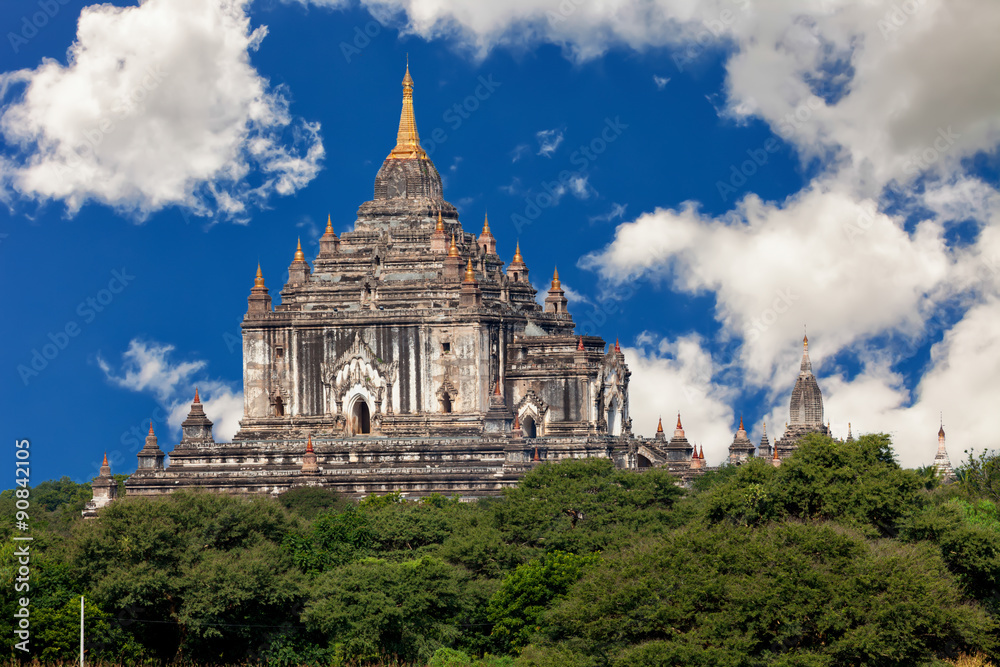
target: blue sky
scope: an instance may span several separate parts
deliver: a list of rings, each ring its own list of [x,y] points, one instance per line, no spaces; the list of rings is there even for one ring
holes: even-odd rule
[[[967,448],[997,446],[995,431],[985,418],[998,403],[997,295],[1000,288],[996,142],[1000,128],[1000,101],[993,80],[1000,55],[991,31],[1000,15],[993,3],[778,3],[723,0],[604,3],[519,1],[492,8],[461,0],[371,3],[154,1],[85,7],[73,2],[14,0],[0,6],[0,268],[9,303],[2,354],[5,437],[33,439],[35,478],[89,479],[106,449],[116,472],[129,472],[151,417],[165,449],[173,445],[196,383],[221,436],[232,434],[242,409],[239,327],[258,260],[276,299],[299,236],[310,260],[328,212],[338,233],[351,228],[357,206],[371,197],[375,172],[394,143],[405,60],[410,57],[418,129],[467,230],[478,230],[488,209],[500,256],[509,261],[518,238],[535,286],[545,288],[556,264],[582,332],[622,339],[631,368],[633,429],[651,436],[658,417],[682,413],[689,438],[703,445],[711,463],[720,462],[742,413],[757,440],[765,420],[772,438],[781,433],[806,326],[834,434],[888,431],[904,465],[926,465],[934,456],[939,415],[943,412],[953,461]]]

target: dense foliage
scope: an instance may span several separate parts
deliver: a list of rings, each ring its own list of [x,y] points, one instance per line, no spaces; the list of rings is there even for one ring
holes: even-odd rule
[[[607,460],[575,460],[539,466],[503,497],[470,503],[436,496],[412,503],[395,494],[353,502],[325,489],[297,488],[278,498],[241,498],[201,493],[177,493],[165,498],[120,498],[89,522],[78,518],[91,489],[65,479],[32,488],[31,656],[11,650],[11,659],[73,660],[76,654],[80,595],[86,596],[88,660],[127,663],[406,664],[440,667],[587,666],[783,666],[988,664],[1000,656],[1000,460],[994,453],[968,459],[955,483],[942,485],[931,470],[904,470],[896,463],[888,436],[868,435],[847,444],[812,435],[777,469],[761,459],[707,473],[687,493],[663,470],[618,471]],[[16,571],[10,522],[4,522],[2,585],[12,591]],[[3,631],[10,637],[15,599],[3,597]],[[5,490],[0,505],[8,517],[14,514],[13,493]]]

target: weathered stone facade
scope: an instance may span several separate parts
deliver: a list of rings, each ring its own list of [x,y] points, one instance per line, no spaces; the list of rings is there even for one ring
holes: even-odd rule
[[[704,452],[687,440],[680,416],[669,442],[660,423],[655,438],[633,436],[629,411],[629,369],[617,340],[612,347],[598,336],[578,336],[556,271],[541,307],[519,244],[506,267],[486,219],[478,236],[465,230],[455,207],[444,199],[440,175],[420,145],[413,112],[412,80],[407,69],[397,143],[376,174],[373,199],[360,205],[353,228],[338,237],[330,220],[311,265],[298,245],[276,308],[258,265],[243,324],[244,416],[232,442],[216,442],[197,390],[179,442],[165,459],[152,428],[126,487],[129,495],[154,495],[195,488],[232,493],[279,493],[300,485],[327,487],[355,496],[397,491],[412,497],[436,493],[469,497],[497,494],[539,463],[573,458],[605,457],[626,469],[665,467],[685,484],[706,470]],[[765,433],[758,454],[780,462],[805,432],[824,432],[822,395],[812,373],[806,340],[801,369],[791,400],[791,423],[772,449]],[[110,470],[100,469],[88,517],[116,497]],[[754,454],[741,419],[728,461],[736,465]]]
[[[539,462],[604,456],[629,469],[666,463],[681,473],[691,467],[691,447],[678,452],[632,436],[628,397],[629,370],[619,346],[610,347],[598,336],[577,336],[557,272],[541,307],[519,246],[509,266],[501,259],[487,220],[478,236],[465,230],[453,205],[444,200],[439,172],[420,146],[413,114],[412,79],[407,71],[397,144],[377,172],[373,199],[360,205],[353,230],[337,236],[330,221],[311,266],[298,245],[276,308],[258,267],[243,326],[244,416],[232,443],[216,443],[197,395],[166,468],[154,437],[140,453],[140,468],[127,483],[128,494],[147,495],[194,487],[237,493],[279,493],[298,484],[324,486],[355,495],[399,491],[413,496],[436,493],[470,496],[498,493]]]

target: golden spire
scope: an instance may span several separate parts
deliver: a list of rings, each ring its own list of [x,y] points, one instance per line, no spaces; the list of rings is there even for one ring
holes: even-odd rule
[[[255,278],[254,285],[255,288],[261,288],[265,287],[264,280],[261,269],[260,264],[258,266]]]
[[[452,234],[451,244],[448,251],[448,257],[460,257],[456,244],[455,233]]]
[[[294,257],[294,261],[305,261],[304,253],[303,253],[301,245],[301,240],[299,237],[296,251]]]
[[[512,264],[524,264],[523,257],[522,257],[519,245],[519,240],[516,245],[516,249],[514,257],[513,256]]]
[[[444,226],[440,207],[438,210],[437,221],[435,229],[436,232],[444,232]]]
[[[662,419],[661,417],[658,422],[658,425],[656,431],[657,433],[661,433],[663,432]]]
[[[488,213],[484,213],[484,227],[481,235],[488,235],[491,233],[488,221]]]
[[[102,467],[106,467],[109,466],[106,452],[104,454],[103,460]]]
[[[468,283],[475,283],[475,275],[471,259],[470,257],[468,260],[463,282]]]
[[[678,416],[677,420],[676,429],[680,430],[683,428],[682,426],[680,414],[678,411]]]
[[[414,115],[412,95],[413,87],[413,80],[410,74],[407,61],[405,76],[402,82],[403,90],[403,100],[396,145],[387,158],[392,159],[420,158],[427,159],[427,155],[420,146],[419,138]]]
[[[334,230],[332,224],[332,219],[330,214],[328,212],[328,220],[326,230],[325,229],[325,234],[329,235],[333,235],[334,234]]]
[[[559,278],[557,267],[554,269],[554,273],[550,290],[556,289],[560,289],[561,285]]]
[[[308,435],[308,436],[306,452],[312,452],[314,451],[312,442],[311,438],[311,434]]]

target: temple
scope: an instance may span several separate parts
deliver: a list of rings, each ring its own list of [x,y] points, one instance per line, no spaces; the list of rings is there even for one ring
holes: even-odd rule
[[[666,468],[685,485],[707,469],[703,447],[689,441],[679,415],[669,440],[660,421],[654,438],[634,436],[629,411],[629,369],[618,340],[611,346],[598,336],[577,335],[557,269],[544,298],[538,301],[519,243],[509,264],[502,259],[486,215],[478,235],[465,229],[455,206],[444,199],[440,175],[420,144],[413,104],[414,83],[407,66],[397,140],[376,174],[372,199],[360,205],[352,229],[337,236],[330,218],[311,264],[298,241],[276,306],[258,263],[242,324],[244,412],[232,442],[216,442],[197,388],[178,443],[166,455],[151,426],[136,469],[124,484],[128,495],[159,495],[186,488],[241,494],[279,494],[297,486],[325,487],[356,497],[397,491],[413,498],[436,493],[467,498],[500,494],[536,465],[571,458],[603,457],[626,469]],[[823,422],[823,402],[804,341],[803,357],[790,404],[790,424],[772,448],[765,431],[757,454],[779,464],[808,432],[830,434]],[[105,459],[84,516],[93,516],[116,497],[117,486]],[[755,455],[741,418],[727,461],[738,465]]]
[[[803,350],[799,374],[792,391],[789,412],[789,421],[782,436],[775,441],[773,458],[783,459],[791,455],[802,437],[810,433],[817,433],[830,436],[829,426],[823,423],[824,414],[823,397],[812,368],[809,352],[808,336],[803,336]]]
[[[397,491],[413,496],[435,493],[465,496],[491,495],[513,484],[535,464],[568,458],[604,457],[623,467],[655,464],[641,456],[631,430],[628,395],[630,373],[619,345],[609,346],[599,336],[577,336],[556,269],[542,304],[537,300],[519,244],[509,265],[502,259],[485,215],[478,235],[464,228],[455,206],[444,199],[440,175],[421,145],[414,113],[412,77],[407,66],[397,140],[377,172],[372,199],[361,204],[352,230],[337,235],[329,218],[316,257],[310,264],[298,242],[276,306],[258,264],[242,325],[244,416],[232,442],[218,443],[196,393],[180,442],[170,452],[167,466],[153,435],[139,454],[139,468],[125,484],[129,495],[154,495],[189,487],[236,493],[278,493],[299,484],[323,486],[356,496]],[[690,468],[691,450],[685,447],[676,461]]]
[[[938,433],[938,449],[933,464],[936,471],[943,481],[954,481],[955,475],[947,450],[945,440],[945,432],[943,428],[943,418]]]

